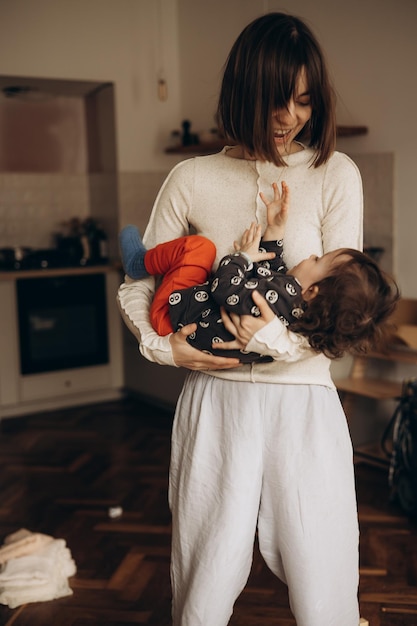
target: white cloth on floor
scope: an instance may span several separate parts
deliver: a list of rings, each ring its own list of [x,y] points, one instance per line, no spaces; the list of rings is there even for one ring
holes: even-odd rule
[[[66,546],[65,540],[49,537],[50,541],[44,543],[42,547],[28,555],[12,558],[0,567],[0,603],[5,604],[12,608],[31,602],[48,601],[73,594],[68,582],[68,578],[76,573],[76,567],[69,550]]]
[[[4,541],[4,545],[0,549],[0,564],[2,564],[10,560],[10,559],[28,555],[42,548],[53,540],[53,538],[47,535],[39,533],[33,533],[26,529],[21,529],[7,536]]]

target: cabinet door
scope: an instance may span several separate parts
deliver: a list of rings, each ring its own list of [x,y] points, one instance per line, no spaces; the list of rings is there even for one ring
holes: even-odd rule
[[[21,376],[20,395],[20,400],[24,402],[77,394],[81,394],[88,391],[109,389],[112,385],[111,376],[111,369],[109,365],[63,370],[56,372],[51,372],[26,376]]]
[[[0,334],[0,406],[14,404],[18,401],[19,382],[19,370],[20,372],[17,320],[16,294],[15,281],[0,281],[0,318],[2,326]]]

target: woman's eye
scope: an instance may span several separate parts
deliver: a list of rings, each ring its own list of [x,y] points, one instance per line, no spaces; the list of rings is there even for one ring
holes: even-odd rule
[[[298,104],[303,107],[309,107],[311,104],[310,100],[306,101],[305,100],[301,101],[298,101]]]

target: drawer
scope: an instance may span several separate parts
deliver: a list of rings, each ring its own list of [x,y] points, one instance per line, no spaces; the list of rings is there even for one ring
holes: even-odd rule
[[[20,401],[26,401],[44,399],[75,394],[82,392],[91,391],[112,387],[111,367],[107,365],[98,366],[29,375],[20,377]]]

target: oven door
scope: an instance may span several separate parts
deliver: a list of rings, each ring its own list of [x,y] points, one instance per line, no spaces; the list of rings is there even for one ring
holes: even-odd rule
[[[23,375],[96,365],[108,363],[108,343],[105,276],[101,273],[84,275],[21,279],[17,280],[17,292],[19,323],[20,355],[21,372]]]

